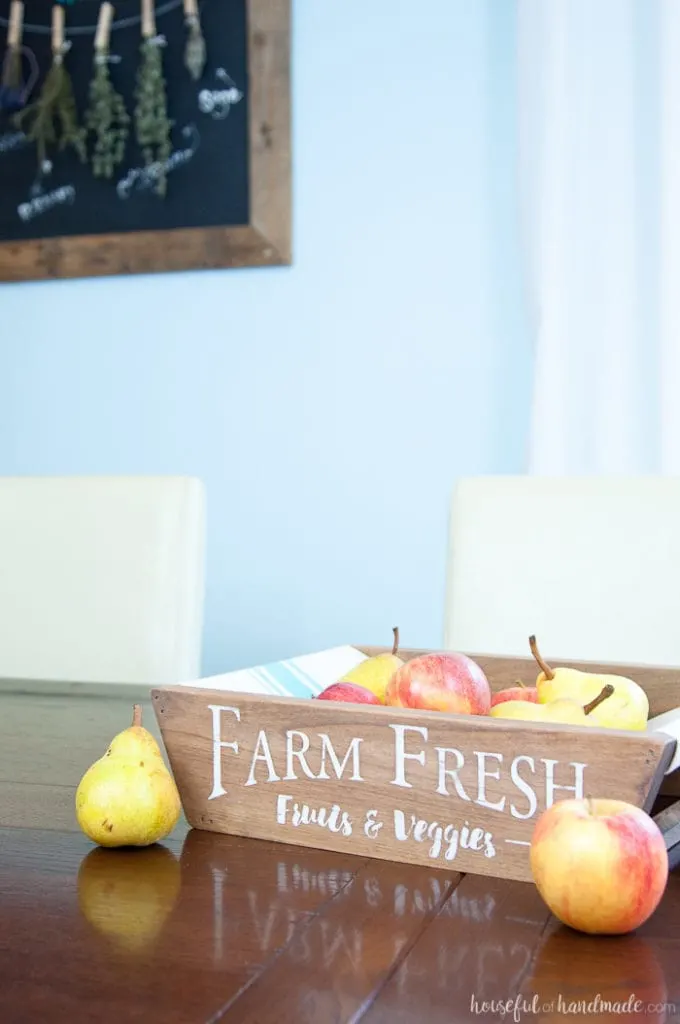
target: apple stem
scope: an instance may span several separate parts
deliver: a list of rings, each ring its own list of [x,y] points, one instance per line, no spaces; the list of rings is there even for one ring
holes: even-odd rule
[[[526,687],[522,680],[518,679],[517,681],[516,679],[516,685],[517,685],[522,688],[526,688]]]
[[[133,712],[132,727],[140,727],[142,724],[142,709],[140,704],[134,704],[133,707]]]
[[[588,795],[587,794],[586,799],[588,809],[588,813],[592,816],[594,815],[594,806],[592,796]]]
[[[529,639],[529,641],[531,652],[535,660],[544,674],[547,680],[552,680],[555,674],[553,670],[543,659],[538,649],[536,638],[533,634]]]
[[[393,644],[392,653],[393,656],[396,656],[398,651],[399,645],[399,627],[393,627],[394,640]]]
[[[614,693],[614,686],[610,684],[606,684],[598,696],[582,708],[587,716],[590,713],[605,700]]]

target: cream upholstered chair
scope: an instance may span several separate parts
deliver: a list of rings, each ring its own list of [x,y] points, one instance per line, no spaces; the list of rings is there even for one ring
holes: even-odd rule
[[[202,482],[190,477],[91,477],[0,477],[0,677],[19,679],[156,684],[194,679],[200,674],[204,588],[205,498]]]
[[[445,647],[487,654],[528,655],[528,635],[535,633],[546,658],[680,665],[680,479],[657,477],[560,479],[509,476],[461,479],[455,488],[451,511],[445,620]]]

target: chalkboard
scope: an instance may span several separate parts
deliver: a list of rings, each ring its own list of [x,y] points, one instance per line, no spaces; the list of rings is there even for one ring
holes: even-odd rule
[[[95,177],[92,162],[94,135],[88,133],[85,163],[72,146],[50,146],[44,162],[16,119],[16,110],[0,110],[0,280],[16,280],[219,267],[283,264],[290,263],[290,0],[203,0],[198,11],[207,57],[198,80],[184,66],[188,30],[184,0],[157,0],[155,7],[155,41],[160,49],[171,130],[171,154],[166,160],[148,165],[136,136],[134,112],[142,35],[141,0],[117,0],[110,32],[108,68],[113,86],[122,97],[131,122],[123,159],[110,178]],[[62,60],[72,82],[79,126],[85,126],[94,66],[94,45],[100,0],[74,0],[64,6],[66,51]],[[52,61],[52,0],[25,2],[22,67],[24,84],[33,85],[27,104],[37,99]],[[0,0],[0,46],[10,18],[10,0]],[[157,190],[161,167],[165,178],[165,194]]]

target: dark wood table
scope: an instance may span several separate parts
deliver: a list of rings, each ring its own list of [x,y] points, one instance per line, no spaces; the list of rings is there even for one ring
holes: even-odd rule
[[[594,939],[568,931],[552,918],[531,884],[506,882],[189,830],[183,821],[163,846],[132,852],[98,850],[79,833],[73,811],[74,792],[81,775],[128,719],[132,701],[141,696],[131,688],[108,691],[74,687],[55,697],[37,686],[28,695],[0,688],[0,1024],[111,1024],[121,1022],[152,1024],[350,1024],[447,1024],[470,1021],[680,1021],[680,871],[673,871],[661,907],[634,936]],[[144,691],[145,723],[159,735]],[[603,1009],[607,1001],[623,1004],[629,1012]]]

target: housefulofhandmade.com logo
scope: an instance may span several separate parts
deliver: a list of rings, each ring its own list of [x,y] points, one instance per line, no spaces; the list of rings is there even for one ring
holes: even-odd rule
[[[563,1013],[565,1017],[589,1014],[596,1016],[604,1013],[619,1014],[625,1019],[626,1015],[637,1014],[651,1015],[680,1013],[680,1003],[663,1002],[657,1003],[643,1000],[632,993],[624,1000],[607,998],[598,993],[589,999],[573,999],[560,993],[552,999],[544,999],[536,994],[530,997],[518,995],[514,998],[505,1000],[479,1000],[473,993],[470,1006],[471,1011],[487,1019],[508,1020],[518,1024],[525,1017],[548,1013]]]

